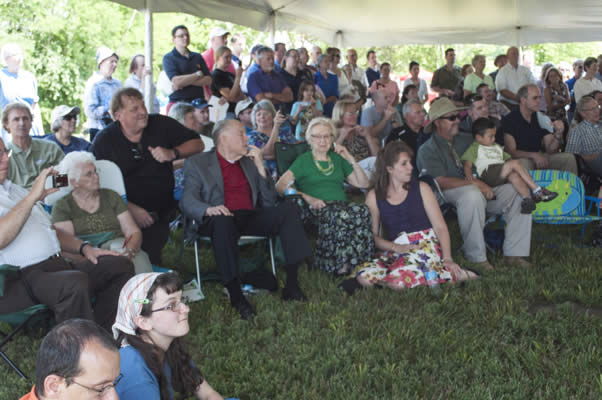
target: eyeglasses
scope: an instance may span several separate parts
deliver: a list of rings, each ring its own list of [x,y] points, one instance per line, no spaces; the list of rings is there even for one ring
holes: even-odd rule
[[[187,303],[186,298],[182,297],[180,301],[171,303],[168,305],[164,307],[157,309],[151,310],[151,313],[162,311],[166,311],[177,312],[181,307],[186,305]]]
[[[440,119],[443,119],[451,121],[455,121],[460,118],[458,114],[454,115],[445,117],[440,117]]]
[[[315,141],[324,140],[330,140],[332,139],[332,135],[320,135],[322,136],[314,135],[310,135],[312,139],[317,140]]]
[[[63,120],[70,121],[74,119],[77,119],[77,115],[69,114],[65,116],[64,115]]]
[[[121,372],[118,377],[110,384],[107,385],[100,389],[91,388],[77,382],[73,379],[67,379],[68,384],[69,383],[73,383],[90,391],[98,393],[97,394],[97,398],[102,398],[106,396],[113,389],[115,389],[118,384],[123,377],[123,375]]]

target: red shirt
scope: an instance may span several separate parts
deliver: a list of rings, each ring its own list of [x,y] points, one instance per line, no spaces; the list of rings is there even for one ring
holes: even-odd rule
[[[222,157],[220,153],[216,151],[222,174],[224,185],[224,191],[225,205],[228,210],[232,211],[244,209],[254,209],[251,189],[246,177],[238,161],[231,163]]]
[[[38,400],[38,398],[35,394],[35,384],[32,388],[31,392],[30,392],[19,399],[22,400]]]

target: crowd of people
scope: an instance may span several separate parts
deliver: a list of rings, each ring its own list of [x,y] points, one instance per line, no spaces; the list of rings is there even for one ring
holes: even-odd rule
[[[483,230],[487,213],[502,215],[505,223],[504,263],[529,268],[532,217],[537,201],[552,201],[557,194],[534,183],[527,170],[554,169],[577,173],[582,161],[597,178],[602,177],[601,79],[602,57],[574,61],[574,76],[570,79],[552,65],[546,66],[539,81],[519,61],[519,49],[512,47],[495,59],[496,72],[485,75],[486,57],[478,54],[463,68],[456,65],[454,48],[445,51],[445,65],[435,71],[430,87],[439,96],[428,104],[429,84],[419,77],[420,65],[413,60],[409,65],[410,76],[401,84],[393,79],[390,62],[379,63],[375,50],[366,54],[367,69],[359,67],[357,50],[347,49],[345,64],[339,48],[287,49],[285,43],[251,48],[252,65],[244,65],[244,37],[214,27],[207,50],[200,54],[189,49],[191,38],[187,27],[178,24],[171,32],[174,49],[163,56],[162,65],[170,86],[169,101],[162,114],[154,85],[145,80],[151,69],[139,53],[131,57],[128,80],[123,85],[113,75],[121,57],[106,46],[97,49],[97,69],[85,86],[84,107],[61,105],[52,110],[51,134],[42,134],[35,76],[20,69],[24,54],[16,44],[1,49],[5,68],[0,71],[0,99],[3,133],[0,148],[0,262],[21,267],[21,275],[8,277],[0,304],[0,313],[15,311],[40,302],[50,307],[58,324],[43,341],[39,355],[36,385],[24,399],[69,398],[118,393],[120,398],[172,398],[175,391],[205,399],[221,399],[205,379],[180,340],[188,333],[188,308],[182,297],[182,283],[175,273],[153,273],[153,266],[162,266],[162,251],[168,240],[170,223],[179,210],[200,234],[211,237],[217,267],[233,308],[245,320],[257,313],[240,288],[248,279],[240,275],[238,240],[243,235],[279,236],[282,246],[286,279],[281,295],[284,301],[308,301],[297,276],[302,263],[341,278],[340,287],[350,295],[360,288],[383,286],[398,290],[427,285],[434,275],[438,283],[477,279],[483,271],[496,268],[488,261]],[[460,266],[453,258],[452,243],[439,202],[441,194],[455,209],[461,233],[461,250],[474,269]],[[111,190],[101,187],[96,160],[112,160],[123,174],[127,202]],[[307,144],[310,148],[278,175],[277,145]],[[60,190],[45,183],[61,174],[66,175],[69,189],[48,211],[40,205],[47,196]],[[90,141],[74,136],[81,111],[87,116]],[[274,291],[278,290],[278,280],[265,274],[253,284]],[[441,193],[418,179],[419,173],[431,176]],[[349,200],[349,192],[365,193],[365,203]],[[313,225],[318,237],[313,247],[305,230]],[[153,99],[150,111],[144,104],[144,92]],[[51,358],[55,351],[65,351],[65,358]],[[92,357],[100,361],[86,367]]]

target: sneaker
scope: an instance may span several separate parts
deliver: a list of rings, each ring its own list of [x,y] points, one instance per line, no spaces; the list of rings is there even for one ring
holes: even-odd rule
[[[239,313],[241,317],[243,320],[247,320],[251,319],[255,316],[255,312],[251,304],[243,297],[244,298],[240,301],[233,304],[232,303],[232,307],[236,309]]]
[[[554,199],[558,196],[558,193],[554,192],[552,192],[544,188],[543,188],[535,194],[534,193],[533,197],[536,203],[541,202],[541,201],[546,202],[550,201]]]
[[[521,214],[531,214],[536,208],[536,202],[533,198],[529,197],[526,197],[522,200],[521,205]]]
[[[523,257],[515,256],[504,256],[503,259],[505,263],[510,265],[519,267],[526,268],[532,267],[532,264]]]

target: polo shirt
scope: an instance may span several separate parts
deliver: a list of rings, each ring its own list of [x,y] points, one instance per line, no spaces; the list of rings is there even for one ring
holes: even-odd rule
[[[12,142],[7,145],[8,149],[12,151],[10,162],[8,178],[14,183],[20,186],[27,188],[31,187],[34,181],[43,169],[57,165],[64,157],[63,151],[55,144],[49,141],[41,139],[32,139],[31,145],[27,150],[23,150]]]
[[[246,177],[240,165],[239,161],[231,162],[227,160],[217,151],[216,152],[217,158],[220,166],[224,187],[224,204],[228,210],[232,211],[244,209],[249,210],[253,210],[252,194],[250,186]]]
[[[97,135],[91,147],[91,152],[100,160],[106,159],[114,162],[120,167],[124,180],[128,200],[150,211],[164,212],[174,208],[175,202],[173,197],[174,181],[172,162],[161,163],[155,160],[148,149],[149,146],[155,147],[159,146],[170,149],[174,148],[187,141],[200,138],[198,134],[182,125],[174,119],[158,114],[151,114],[148,118],[148,123],[144,129],[140,143],[130,142],[124,135],[121,129],[119,121],[115,121]]]
[[[69,145],[64,145],[56,139],[56,135],[52,134],[43,138],[56,144],[57,144],[64,153],[65,154],[75,151],[88,151],[88,149],[91,144],[87,141],[83,139],[78,137],[72,136]]]
[[[437,87],[450,90],[455,90],[457,86],[459,81],[462,79],[461,68],[454,65],[452,71],[449,70],[445,64],[444,66],[436,70],[434,73],[431,84],[431,87]]]
[[[526,84],[535,84],[536,81],[529,69],[519,64],[515,69],[509,62],[499,70],[495,80],[495,86],[498,93],[497,99],[501,101],[503,100],[512,104],[517,104],[516,101],[506,98],[501,94],[501,90],[508,90],[513,93],[516,94],[521,87]]]
[[[188,57],[182,55],[174,48],[172,51],[164,55],[162,64],[166,74],[170,80],[176,76],[192,74],[201,71],[203,75],[209,76],[210,72],[201,54],[194,52],[190,52]],[[198,98],[205,99],[203,87],[199,86],[190,85],[173,92],[169,95],[170,102],[176,102],[180,101],[189,102]]]
[[[464,83],[464,87],[463,85],[464,90],[470,91],[472,93],[476,93],[476,87],[485,82],[491,90],[495,90],[495,85],[492,77],[488,75],[484,75],[484,78],[482,79],[474,73],[472,73],[465,78]]]
[[[533,113],[530,122],[526,121],[518,109],[511,112],[502,118],[502,133],[511,135],[514,139],[516,143],[516,149],[520,151],[533,152],[540,152],[542,149],[542,141],[544,137],[550,133],[550,132],[542,128],[539,123],[536,113]]]
[[[247,85],[248,95],[256,101],[255,97],[261,93],[280,93],[288,86],[279,73],[274,70],[267,73],[262,70],[258,65],[253,71],[249,73]]]
[[[463,167],[459,156],[465,152],[474,140],[472,135],[461,131],[453,138],[451,143],[440,136],[434,131],[430,139],[420,146],[417,157],[417,164],[419,171],[426,170],[426,172],[434,178],[441,177],[454,177],[464,179]],[[456,160],[452,151],[452,146],[455,151]]]
[[[367,68],[365,73],[368,85],[367,84],[368,88],[372,83],[374,81],[380,79],[381,76],[379,71],[377,70],[372,69],[371,67],[367,67]]]
[[[385,145],[389,143],[396,140],[401,140],[409,146],[414,152],[416,154],[418,146],[418,139],[419,133],[414,131],[406,124],[405,124],[400,131],[396,132],[391,132],[387,137],[385,141]],[[422,131],[422,129],[419,130]]]
[[[209,71],[213,71],[215,66],[214,51],[215,50],[211,47],[201,54]],[[227,68],[226,70],[231,73],[235,74],[236,70],[232,62],[231,62]]]

